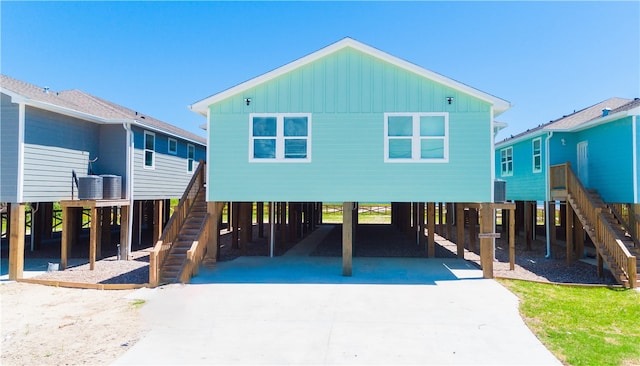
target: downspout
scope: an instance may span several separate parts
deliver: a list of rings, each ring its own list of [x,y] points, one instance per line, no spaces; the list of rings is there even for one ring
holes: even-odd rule
[[[131,251],[133,220],[134,203],[133,192],[133,153],[132,155],[133,147],[133,132],[131,128],[131,122],[124,121],[123,126],[127,133],[126,142],[126,172],[127,176],[126,185],[126,195],[129,200],[128,219],[127,255],[126,261],[127,259],[128,261]]]
[[[632,119],[632,142],[633,158],[632,156],[633,164],[633,178],[634,200],[634,204],[638,204],[638,178],[637,145],[637,128],[636,124],[637,120],[637,116],[633,114]]]
[[[552,131],[551,130],[545,140],[545,148],[546,152],[545,157],[545,163],[546,167],[545,174],[545,190],[546,192],[545,213],[547,213],[545,219],[546,243],[546,253],[545,258],[548,259],[551,257],[550,227],[548,211],[548,203],[550,200],[550,178],[549,174],[550,170],[550,144],[549,142],[555,132]]]

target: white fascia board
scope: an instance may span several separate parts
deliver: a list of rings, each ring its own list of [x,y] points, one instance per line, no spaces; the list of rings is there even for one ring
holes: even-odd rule
[[[531,132],[520,136],[515,138],[512,138],[498,142],[494,145],[496,149],[511,146],[523,141],[535,139],[535,138],[546,135],[548,131],[544,129],[538,129]]]
[[[178,138],[186,141],[191,142],[200,146],[204,146],[207,144],[196,140],[165,130],[159,128],[145,123],[137,119],[130,120],[126,120],[126,122],[130,122],[131,124],[147,130],[169,136]],[[118,122],[122,124],[122,121]]]
[[[494,117],[509,109],[511,106],[510,102],[501,99],[444,76],[428,70],[382,51],[349,38],[345,38],[317,51],[271,71],[221,92],[194,103],[189,106],[191,110],[204,116],[207,115],[206,111],[210,105],[254,87],[310,63],[344,48],[349,47],[360,51],[439,83],[470,95],[492,104],[494,111]]]

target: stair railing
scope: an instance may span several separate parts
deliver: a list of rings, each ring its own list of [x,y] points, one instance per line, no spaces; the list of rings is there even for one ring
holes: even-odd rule
[[[618,220],[634,242],[636,246],[640,245],[640,241],[638,236],[640,227],[639,217],[635,214],[633,210],[633,206],[629,204],[621,204],[607,204],[611,210],[613,214]]]
[[[149,284],[154,287],[159,284],[160,274],[162,266],[188,215],[199,190],[203,188],[206,181],[205,172],[205,162],[201,160],[176,208],[164,229],[162,234],[151,251],[149,261]]]
[[[615,264],[624,272],[628,279],[630,287],[635,287],[637,283],[637,279],[636,258],[630,254],[623,242],[616,237],[615,232],[602,213],[602,208],[597,206],[590,197],[587,191],[575,174],[572,170],[569,163],[561,164],[565,167],[564,171],[566,178],[566,184],[568,195],[575,200],[577,206],[586,219],[588,224],[595,226],[590,228],[595,232],[594,242],[598,245],[602,245],[610,255]]]
[[[209,227],[208,222],[209,218],[209,214],[206,214],[199,231],[198,239],[193,242],[186,254],[187,259],[179,278],[180,282],[184,283],[188,283],[192,277],[197,275],[200,264],[204,257],[209,239]]]

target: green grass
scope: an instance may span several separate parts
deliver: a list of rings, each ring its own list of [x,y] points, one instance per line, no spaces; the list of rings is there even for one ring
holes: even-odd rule
[[[593,287],[577,287],[543,284],[513,280],[500,280],[500,283],[517,295],[521,300],[520,313],[527,324],[536,335],[560,360],[569,365],[640,365],[640,292],[617,288]]]

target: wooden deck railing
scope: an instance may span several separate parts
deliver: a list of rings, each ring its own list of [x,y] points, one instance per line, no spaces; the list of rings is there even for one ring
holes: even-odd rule
[[[198,274],[199,265],[204,257],[209,237],[209,227],[208,223],[209,217],[207,213],[199,231],[200,232],[199,239],[193,242],[191,247],[187,252],[187,260],[179,278],[181,283],[188,283],[192,277]]]
[[[571,169],[569,163],[551,166],[551,188],[556,184],[561,184],[562,178],[558,176],[564,176],[568,195],[574,200],[582,215],[586,218],[585,229],[593,229],[595,233],[594,241],[603,246],[610,255],[615,264],[624,272],[628,279],[630,287],[635,287],[637,279],[636,258],[632,256],[622,241],[618,239],[613,228],[602,213],[602,208],[597,206],[593,201],[585,188]],[[590,228],[587,225],[595,225]]]
[[[205,180],[205,162],[201,160],[185,191],[167,224],[161,236],[150,253],[149,272],[149,283],[153,286],[157,286],[160,278],[160,271],[170,249],[172,244],[176,239],[190,211],[194,201],[199,191],[204,188]]]

